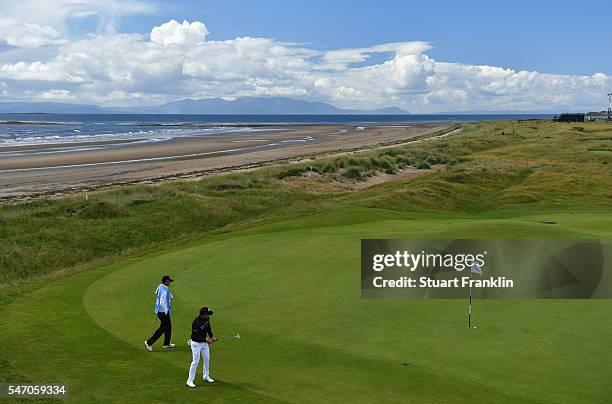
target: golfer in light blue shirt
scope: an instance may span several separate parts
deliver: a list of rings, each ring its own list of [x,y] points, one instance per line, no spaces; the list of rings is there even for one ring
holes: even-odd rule
[[[163,333],[164,336],[164,343],[163,348],[174,348],[175,344],[171,343],[171,337],[172,327],[170,318],[171,312],[171,301],[173,297],[169,289],[170,284],[174,281],[167,275],[162,277],[162,283],[156,288],[156,299],[155,312],[160,322],[160,326],[147,341],[143,341],[148,351],[152,351],[153,350],[152,346]]]

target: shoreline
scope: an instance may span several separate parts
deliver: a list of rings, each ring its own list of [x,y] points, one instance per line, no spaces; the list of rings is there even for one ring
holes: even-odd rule
[[[398,146],[430,138],[445,136],[459,129],[459,125],[418,125],[411,125],[386,127],[382,124],[365,130],[347,129],[347,133],[338,133],[338,127],[347,125],[317,125],[306,129],[315,140],[299,143],[283,144],[279,147],[252,149],[242,152],[222,150],[212,150],[205,152],[210,154],[195,156],[164,156],[152,157],[157,160],[144,160],[128,162],[107,162],[59,168],[39,167],[27,167],[19,171],[0,170],[0,202],[9,203],[19,203],[43,197],[60,197],[65,195],[137,184],[155,184],[175,180],[196,180],[205,176],[252,170],[257,168],[309,161],[317,158],[338,156],[360,151]],[[286,137],[289,132],[276,130],[273,135]],[[194,147],[192,139],[180,147]],[[251,141],[255,139],[234,139],[230,135],[231,141],[243,140]],[[200,143],[211,138],[202,136]],[[295,129],[291,129],[291,136],[295,137]],[[258,138],[263,132],[255,132]],[[226,145],[228,138],[221,143]],[[328,132],[333,128],[333,133]]]

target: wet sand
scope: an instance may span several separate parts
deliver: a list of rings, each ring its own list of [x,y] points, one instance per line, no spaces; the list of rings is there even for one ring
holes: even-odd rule
[[[444,124],[416,124],[412,125],[382,125],[363,127],[355,125],[311,125],[263,127],[254,132],[231,133],[175,138],[162,141],[125,140],[72,144],[47,144],[43,145],[0,147],[0,199],[9,200],[25,199],[42,194],[56,194],[116,185],[143,182],[155,182],[175,178],[192,178],[213,173],[252,168],[315,155],[377,147],[408,141],[434,135],[446,130],[451,126]]]

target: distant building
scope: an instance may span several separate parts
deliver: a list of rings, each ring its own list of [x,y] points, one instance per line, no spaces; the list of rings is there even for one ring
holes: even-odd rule
[[[585,120],[588,121],[603,121],[608,120],[608,114],[605,110],[600,112],[590,112],[586,114]]]
[[[554,121],[559,122],[585,122],[585,114],[579,113],[564,113],[555,118]]]

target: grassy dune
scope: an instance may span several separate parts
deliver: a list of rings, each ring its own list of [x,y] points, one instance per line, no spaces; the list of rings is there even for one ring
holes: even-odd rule
[[[450,214],[507,215],[519,212],[561,211],[606,211],[612,201],[611,153],[599,150],[612,147],[612,125],[600,123],[576,126],[539,122],[488,122],[465,126],[461,134],[442,139],[415,143],[410,146],[356,154],[334,159],[323,159],[307,164],[259,170],[254,172],[207,178],[196,182],[176,182],[155,186],[132,186],[90,194],[58,199],[42,199],[25,204],[0,206],[0,282],[19,281],[71,268],[109,261],[119,256],[154,250],[165,243],[197,238],[214,231],[319,212],[336,210],[344,206],[376,207],[390,211],[437,212],[442,215]],[[409,181],[393,182],[357,193],[342,190],[334,186],[334,180],[351,181],[386,171],[393,172],[408,166],[424,166],[437,163],[446,164],[444,171]],[[322,178],[295,182],[306,168],[322,173]]]
[[[2,275],[12,294],[3,298],[1,344],[12,348],[0,352],[1,381],[58,382],[70,384],[72,401],[184,402],[188,400],[246,402],[305,401],[510,402],[606,402],[612,394],[612,357],[606,343],[611,330],[612,304],[607,300],[483,300],[475,303],[476,331],[465,328],[465,302],[456,300],[361,300],[359,286],[359,239],[364,238],[612,238],[612,178],[608,163],[611,153],[599,150],[612,145],[612,125],[586,124],[578,126],[533,122],[495,122],[469,125],[461,133],[443,139],[309,163],[158,186],[136,186],[58,200],[47,200],[0,208]],[[189,391],[184,385],[191,354],[184,344],[195,309],[207,303],[215,309],[214,330],[222,338],[239,332],[243,339],[222,341],[213,347],[213,374],[218,383]],[[146,353],[142,344],[153,326],[152,299],[160,274],[168,272],[176,279],[174,329],[177,351]],[[341,190],[339,181],[358,181],[378,173],[427,164],[445,164],[445,169],[413,179],[393,181],[360,191]],[[321,174],[302,176],[303,166]],[[360,176],[346,178],[350,168]]]

